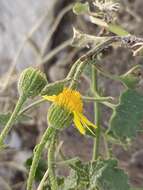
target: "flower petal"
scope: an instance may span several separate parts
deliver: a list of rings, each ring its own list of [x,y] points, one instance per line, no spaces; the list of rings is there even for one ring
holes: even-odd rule
[[[91,135],[96,136],[95,129],[97,128],[96,125],[95,125],[88,120],[84,115],[80,113],[79,115],[81,122],[83,125],[87,130],[87,133],[88,131]]]
[[[73,112],[74,115],[74,119],[73,119],[75,126],[79,131],[81,134],[85,135],[86,130],[85,129],[82,124],[80,118],[76,112]]]
[[[42,96],[44,99],[49,101],[54,102],[56,97],[56,95],[50,96],[44,95],[46,96]]]
[[[96,129],[98,127],[95,125],[87,119],[84,115],[80,113],[81,114],[79,114],[82,121],[88,125],[91,126]]]

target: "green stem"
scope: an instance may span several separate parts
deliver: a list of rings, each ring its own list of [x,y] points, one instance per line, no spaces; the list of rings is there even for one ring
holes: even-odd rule
[[[27,98],[27,97],[23,95],[22,94],[19,98],[14,110],[4,129],[2,131],[0,135],[0,146],[4,145],[3,144],[3,142],[10,130],[11,130],[12,126],[15,122],[22,107]]]
[[[49,178],[51,186],[51,190],[58,190],[58,186],[57,181],[55,174],[55,150],[56,136],[57,136],[56,131],[55,132],[52,138],[48,153],[48,164],[49,174]]]
[[[77,86],[77,82],[79,79],[86,65],[86,61],[82,62],[83,61],[79,61],[78,64],[80,65],[76,67],[76,69],[72,82],[71,80],[70,88],[75,89]]]
[[[70,70],[66,78],[69,79],[69,78],[73,78],[74,75],[76,71],[76,69],[78,66],[80,62],[79,58],[73,65]]]
[[[109,45],[113,43],[113,42],[120,41],[121,39],[121,37],[113,36],[106,40],[102,43],[98,45],[94,48],[89,51],[78,59],[74,64],[69,73],[67,77],[68,79],[68,77],[73,78],[73,79],[70,85],[70,88],[75,89],[77,85],[77,82],[84,69],[84,68],[88,62],[90,59],[90,61],[95,59],[97,55]]]
[[[32,103],[26,107],[21,110],[19,114],[20,115],[21,115],[30,109],[44,102],[46,102],[46,100],[45,99],[41,99],[39,100],[38,100]]]
[[[52,127],[48,127],[45,132],[40,142],[36,147],[36,150],[35,150],[33,159],[29,174],[29,176],[27,182],[27,190],[31,190],[32,188],[33,183],[35,176],[36,171],[41,155],[44,148],[47,142],[51,136],[53,134],[54,130]]]
[[[113,97],[92,97],[82,96],[82,99],[86,101],[93,101],[98,102],[102,102],[110,100],[113,100]]]
[[[95,159],[96,161],[99,155],[99,151],[100,137],[100,109],[99,104],[98,102],[94,102],[94,115],[95,113],[94,119],[97,127],[96,138],[94,139],[93,152],[92,160],[94,161]],[[92,88],[93,92],[95,95],[98,94],[98,73],[93,64],[92,66]]]

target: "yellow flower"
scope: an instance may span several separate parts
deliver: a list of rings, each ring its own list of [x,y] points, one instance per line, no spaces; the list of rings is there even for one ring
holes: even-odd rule
[[[86,134],[86,132],[88,132],[93,135],[95,135],[95,132],[96,126],[87,119],[83,114],[83,104],[82,100],[81,95],[78,91],[67,88],[63,88],[65,89],[60,93],[58,95],[48,96],[43,96],[43,98],[49,101],[53,102],[57,105],[64,108],[65,109],[69,112],[73,114],[73,121],[76,127],[79,131],[82,134]]]

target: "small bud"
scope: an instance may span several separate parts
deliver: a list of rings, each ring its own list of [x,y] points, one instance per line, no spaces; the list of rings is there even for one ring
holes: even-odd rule
[[[47,82],[45,75],[39,70],[35,69],[31,67],[26,69],[22,72],[22,73],[19,80],[18,85],[18,87],[19,93],[28,97],[34,97],[40,94],[40,93],[45,86]]]
[[[52,104],[49,109],[48,112],[48,124],[53,127],[59,130],[61,130],[65,128],[65,127],[69,127],[71,125],[73,118],[73,114],[66,109],[66,108],[59,106],[56,104]]]

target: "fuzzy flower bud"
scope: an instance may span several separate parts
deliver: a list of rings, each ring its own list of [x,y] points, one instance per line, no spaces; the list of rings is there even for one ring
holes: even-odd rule
[[[26,69],[22,72],[22,73],[19,80],[18,85],[18,89],[19,93],[28,97],[34,97],[40,94],[40,93],[45,86],[47,82],[45,75],[39,70],[31,67],[30,67]]]
[[[54,128],[62,130],[63,129],[70,126],[72,122],[73,118],[73,114],[63,107],[59,106],[56,104],[52,104],[49,109],[48,112],[48,123],[49,125],[54,127]]]

